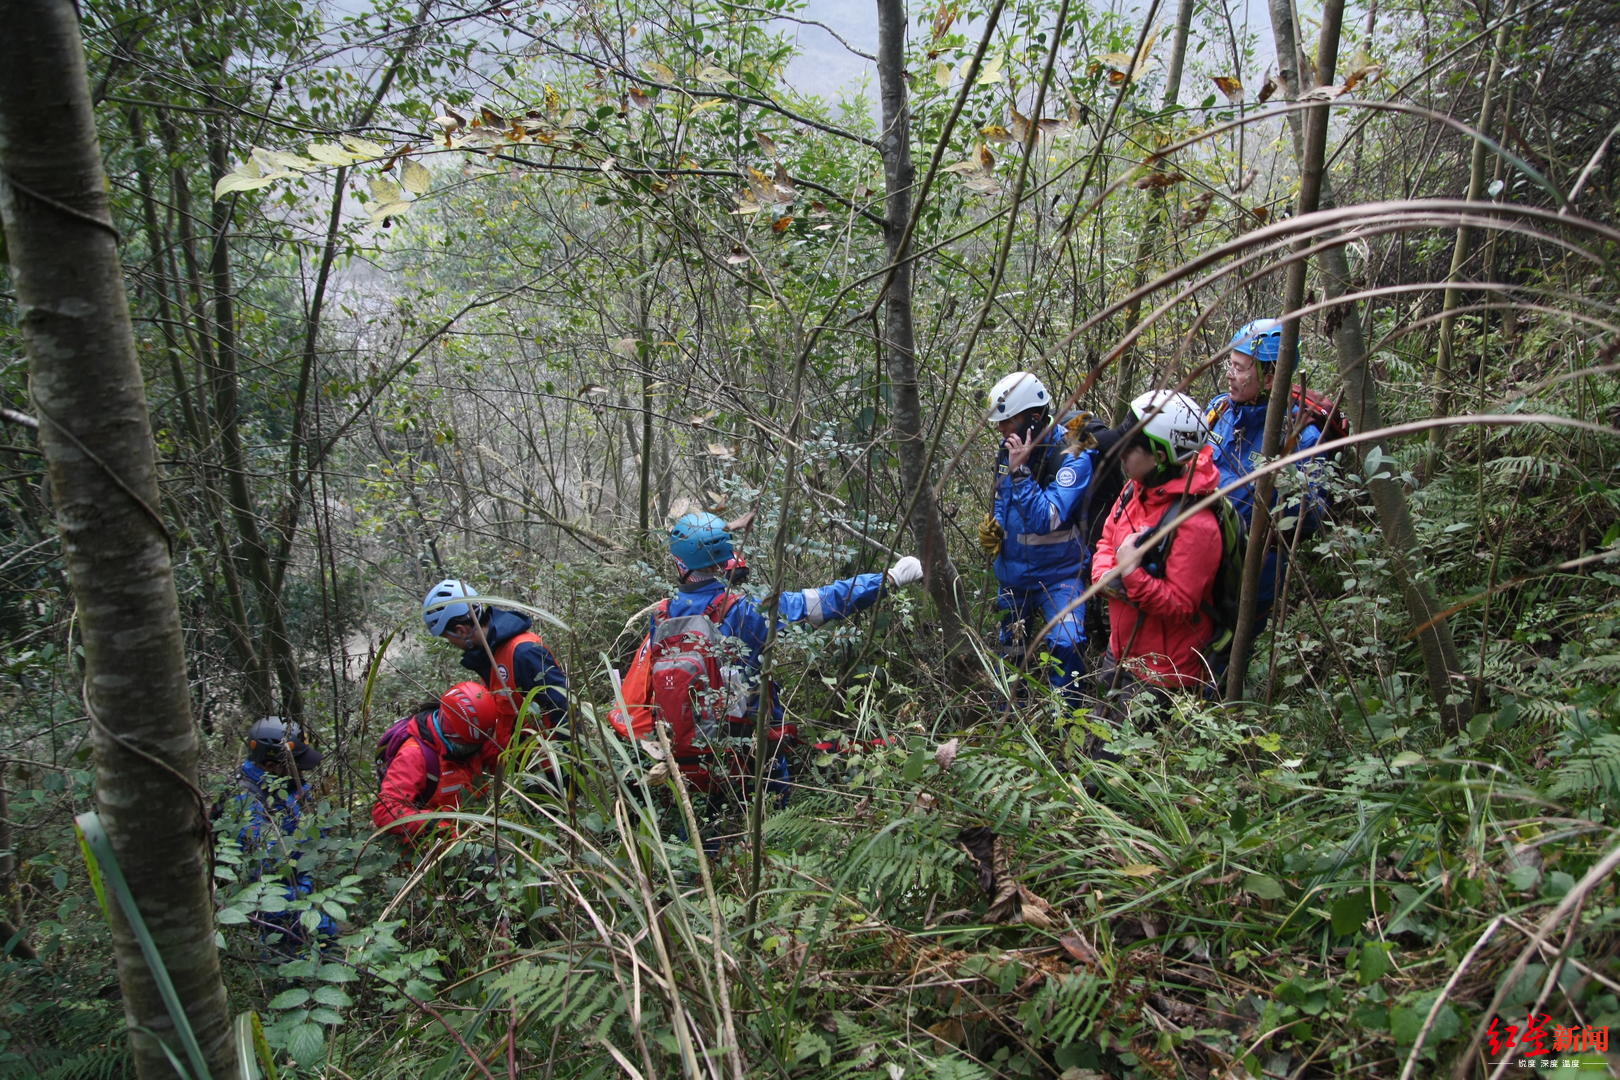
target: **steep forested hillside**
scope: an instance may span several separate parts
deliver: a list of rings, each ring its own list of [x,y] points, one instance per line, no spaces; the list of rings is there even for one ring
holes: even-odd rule
[[[865,36],[823,25],[814,2],[190,4],[50,1],[17,11],[0,43],[0,313],[0,1076],[659,1077],[1467,1077],[1620,1073],[1607,1033],[1620,1022],[1620,676],[1620,10],[1614,3],[1150,4],[1129,12],[1067,0],[874,0]],[[1054,545],[1060,521],[1007,529],[1011,485],[1103,488],[1155,428],[1148,391],[1186,393],[1219,443],[1249,358],[1277,388],[1254,405],[1253,474],[1227,487],[1255,516],[1228,540],[1212,603],[1184,597],[1174,627],[1232,624],[1231,653],[1161,700],[1109,707],[1108,635],[1151,606],[1113,538],[1101,574],[1064,578],[1085,601],[1084,679],[1067,683],[1059,613],[1001,631],[1010,559]],[[642,643],[686,571],[724,582],[722,675],[738,722],[710,731],[715,793],[699,791],[676,724],[624,737]],[[529,619],[557,673],[517,720],[438,700],[453,683],[539,670],[470,623],[492,607]],[[413,843],[378,829],[378,739],[412,737],[429,817]],[[258,814],[241,762],[296,760],[308,799]],[[853,56],[868,81],[810,86],[787,70],[807,38]],[[1007,375],[1037,377],[1053,421],[1002,444]],[[1188,499],[1159,584],[1224,520]],[[1067,473],[1013,457],[1020,439],[1062,439]],[[1266,355],[1239,328],[1280,317]],[[778,758],[776,709],[799,736]]]

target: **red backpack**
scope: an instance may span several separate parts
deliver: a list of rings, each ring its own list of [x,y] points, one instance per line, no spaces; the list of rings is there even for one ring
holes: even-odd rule
[[[1339,409],[1336,400],[1327,397],[1301,384],[1294,384],[1291,390],[1291,403],[1296,417],[1291,427],[1302,431],[1304,427],[1314,425],[1320,430],[1322,441],[1339,440],[1351,434],[1351,424]],[[1297,448],[1297,435],[1286,446],[1286,452],[1291,452]]]
[[[671,618],[669,599],[662,602],[653,616],[655,626],[637,653],[621,684],[624,708],[614,707],[608,717],[620,736],[637,740],[651,735],[657,722],[667,723],[672,747],[678,764],[690,764],[712,754],[711,745],[729,733],[728,718],[728,692],[719,661],[720,644],[724,638],[720,627],[739,596],[726,590],[715,597],[701,613]]]
[[[417,809],[425,808],[437,790],[440,776],[440,759],[436,748],[426,729],[426,720],[431,714],[430,708],[404,717],[390,726],[378,741],[375,756],[375,764],[378,784],[380,789],[389,766],[406,740],[414,735],[422,749],[427,771],[421,790],[413,801]]]

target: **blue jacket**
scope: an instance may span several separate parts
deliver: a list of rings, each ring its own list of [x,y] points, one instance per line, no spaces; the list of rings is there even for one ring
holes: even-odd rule
[[[779,624],[802,623],[815,627],[849,616],[874,605],[884,590],[884,574],[866,573],[843,579],[821,587],[783,592],[777,600],[776,613]],[[749,691],[744,715],[752,717],[757,708],[760,655],[769,632],[769,624],[759,609],[759,601],[739,591],[738,597],[719,626],[722,634],[743,643],[737,665]],[[669,614],[672,618],[702,613],[728,585],[723,579],[716,578],[682,585],[671,600]],[[773,712],[779,718],[782,712],[780,702],[776,702]],[[649,620],[649,634],[656,625],[655,617]]]
[[[237,835],[244,852],[254,857],[247,872],[253,881],[272,876],[284,882],[284,898],[294,901],[315,891],[310,872],[295,867],[301,853],[290,845],[299,827],[303,807],[311,792],[307,784],[292,791],[292,781],[269,772],[256,762],[244,761],[238,769],[236,802],[245,812],[247,821]],[[263,930],[297,933],[297,912],[259,913],[256,920]],[[316,930],[320,935],[333,936],[339,930],[334,920],[323,912]]]
[[[512,665],[516,688],[525,695],[538,686],[545,688],[535,697],[535,706],[541,709],[548,723],[555,723],[567,712],[567,677],[551,652],[543,645],[530,642],[521,644],[514,651]],[[487,686],[490,672],[490,655],[511,638],[531,630],[533,621],[524,614],[492,608],[490,620],[485,629],[489,652],[479,645],[465,651],[461,661],[463,667],[476,673]]]
[[[1250,474],[1259,463],[1267,407],[1267,400],[1239,405],[1231,403],[1229,394],[1221,394],[1211,400],[1206,410],[1215,462],[1220,474],[1221,486]],[[1297,464],[1304,476],[1309,494],[1310,510],[1306,523],[1307,532],[1313,530],[1324,506],[1320,479],[1315,470],[1305,468],[1306,461]],[[1253,485],[1249,484],[1233,490],[1228,496],[1246,523],[1251,521],[1253,508]],[[1320,441],[1322,434],[1318,426],[1310,423],[1302,429],[1292,452],[1313,447]]]
[[[1064,453],[1063,444],[1068,432],[1060,425],[1055,425],[1018,474],[1006,475],[1007,453],[1003,447],[997,459],[993,514],[1004,533],[1001,550],[993,565],[1000,585],[1014,589],[1029,589],[1076,579],[1089,558],[1079,521],[1098,455],[1093,450],[1074,455]]]

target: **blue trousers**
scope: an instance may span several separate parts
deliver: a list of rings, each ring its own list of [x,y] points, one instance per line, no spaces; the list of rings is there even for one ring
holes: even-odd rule
[[[1001,588],[996,606],[1004,613],[1000,630],[1000,641],[1004,647],[1021,646],[1026,650],[1042,627],[1078,597],[1081,591],[1077,578],[1027,589]],[[1058,620],[1035,651],[1049,653],[1057,662],[1056,667],[1049,669],[1049,680],[1053,688],[1077,703],[1080,695],[1071,687],[1086,672],[1083,650],[1086,639],[1083,605],[1077,605]]]

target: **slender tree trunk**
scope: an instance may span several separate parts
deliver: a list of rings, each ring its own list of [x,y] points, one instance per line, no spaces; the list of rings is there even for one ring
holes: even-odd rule
[[[1414,625],[1429,627],[1417,636],[1431,693],[1444,718],[1454,726],[1467,720],[1470,692],[1446,619],[1434,619],[1441,608],[1422,572],[1422,560],[1404,492],[1394,477],[1394,464],[1376,444],[1357,446],[1376,515],[1393,556],[1408,615]],[[1349,419],[1357,432],[1384,427],[1378,400],[1376,382],[1368,367],[1362,323],[1352,303],[1335,308],[1333,336],[1339,372],[1344,382]],[[1271,14],[1280,77],[1290,98],[1300,96],[1299,54],[1291,0],[1271,0]],[[1342,244],[1325,249],[1317,258],[1325,299],[1331,301],[1351,291],[1349,267]],[[1298,159],[1305,160],[1304,134],[1298,112],[1289,115]],[[1324,174],[1320,180],[1319,209],[1335,206],[1330,178]],[[1377,468],[1369,473],[1364,463],[1374,448],[1381,450]]]
[[[892,427],[901,468],[902,498],[912,499],[908,522],[919,549],[917,553],[926,568],[928,589],[939,608],[948,652],[954,652],[962,637],[957,571],[947,549],[942,517],[926,470],[928,445],[922,420],[915,347],[911,245],[904,232],[911,213],[911,192],[915,182],[915,168],[911,157],[909,111],[904,66],[906,19],[903,0],[877,0],[879,41],[878,66],[883,122],[880,144],[886,180],[886,218],[884,230],[889,260],[896,268],[885,297],[883,339],[886,372],[892,393]]]
[[[1130,289],[1135,293],[1147,280],[1149,262],[1168,213],[1165,187],[1154,187],[1148,191],[1147,210],[1138,244]],[[1196,0],[1180,0],[1161,109],[1166,114],[1178,104],[1186,50]],[[1137,347],[1133,346],[1122,358],[1113,408],[1115,419],[1123,418],[1135,392]],[[1131,300],[1123,313],[1123,333],[1128,335],[1140,322],[1141,302],[1140,298]],[[1156,162],[1153,167],[1154,172],[1163,171],[1164,162]]]
[[[1443,301],[1433,384],[1435,416],[1448,416],[1451,408],[1455,327],[1455,310],[1462,301],[1462,290],[1451,284],[1459,280],[1472,249],[1473,229],[1461,224],[1456,233]],[[1484,138],[1489,136],[1496,104],[1496,88],[1507,47],[1512,11],[1511,1],[1503,14],[1495,36],[1482,96],[1477,125],[1479,136],[1473,140],[1466,199],[1478,201],[1484,192],[1484,179],[1488,154]],[[1444,449],[1449,427],[1437,426],[1429,430],[1429,448],[1424,474],[1431,477]]]
[[[160,516],[155,453],[92,113],[75,8],[64,0],[34,5],[7,29],[0,53],[0,204],[28,353],[33,396],[85,650],[85,702],[92,715],[97,807],[115,853],[216,1080],[237,1077],[226,1001],[214,943],[207,856],[208,824],[196,779],[198,743],[191,715],[168,532]],[[112,918],[120,981],[138,1073],[143,1079],[174,1075],[162,1041],[181,1053],[170,1018],[133,934],[114,905]]]
[[[231,262],[232,198],[215,201],[212,218],[213,240],[211,270],[216,341],[213,398],[227,497],[238,533],[244,567],[264,626],[266,652],[280,692],[279,712],[302,724],[304,714],[299,674],[286,628],[280,593],[274,584],[269,551],[261,530],[241,437],[238,339],[235,321],[235,297]],[[222,119],[210,118],[208,135],[211,182],[216,183],[230,168]],[[255,712],[267,712],[275,707],[271,701],[257,700],[248,703]]]
[[[36,959],[35,952],[25,939],[15,873],[15,862],[6,773],[10,763],[6,758],[0,756],[0,959],[9,956],[25,960]]]
[[[1267,550],[1273,540],[1271,510],[1276,474],[1267,473],[1256,479],[1250,532],[1245,557],[1239,606],[1227,677],[1226,697],[1236,700],[1242,693],[1250,660],[1260,582]],[[1287,315],[1274,372],[1262,437],[1261,455],[1267,459],[1278,457],[1285,425],[1288,420],[1299,337],[1299,322]],[[1310,110],[1305,122],[1303,139],[1298,148],[1301,183],[1296,215],[1308,214],[1318,210],[1324,177],[1324,163],[1329,106],[1324,103]],[[1329,0],[1324,9],[1317,68],[1328,79],[1335,67],[1344,0]],[[1296,256],[1287,266],[1283,311],[1290,314],[1304,305],[1307,263],[1303,253],[1310,245],[1304,239],[1295,245]]]

